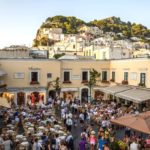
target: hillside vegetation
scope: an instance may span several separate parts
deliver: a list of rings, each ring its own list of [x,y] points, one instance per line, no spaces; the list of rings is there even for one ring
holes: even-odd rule
[[[125,39],[129,39],[132,37],[136,37],[141,39],[141,41],[146,42],[150,42],[149,40],[150,38],[150,29],[149,29],[145,26],[141,24],[132,23],[128,21],[129,22],[125,22],[123,21],[119,18],[114,16],[109,18],[97,20],[89,21],[91,22],[86,22],[73,16],[67,16],[69,17],[63,16],[56,16],[52,17],[48,17],[38,30],[37,33],[36,37],[34,40],[35,45],[39,45],[40,42],[42,45],[47,45],[47,43],[53,44],[56,41],[49,40],[51,41],[48,41],[47,37],[45,41],[45,37],[39,40],[40,39],[37,39],[39,32],[40,29],[45,28],[62,28],[64,34],[76,34],[80,33],[79,30],[80,27],[84,25],[89,26],[95,26],[102,30],[105,36],[106,31],[107,32],[113,32],[115,33],[114,40]],[[42,44],[43,42],[44,44]]]

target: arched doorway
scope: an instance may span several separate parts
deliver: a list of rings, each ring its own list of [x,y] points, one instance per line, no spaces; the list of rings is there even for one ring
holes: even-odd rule
[[[88,102],[88,92],[89,92],[88,88],[83,88],[81,91],[81,101],[84,102]]]
[[[54,99],[56,98],[56,94],[55,90],[50,90],[49,93],[49,98],[50,96],[53,100]]]
[[[34,93],[30,93],[34,96],[35,102],[36,103],[40,102],[39,101],[39,92],[32,92]]]
[[[24,92],[21,92],[17,93],[17,105],[25,105],[25,93]]]

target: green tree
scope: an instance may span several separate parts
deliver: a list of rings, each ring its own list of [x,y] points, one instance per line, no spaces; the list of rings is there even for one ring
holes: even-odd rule
[[[93,87],[96,86],[97,82],[101,80],[99,79],[101,75],[97,70],[93,69],[91,70],[90,71],[90,78],[88,82],[89,83],[84,84],[87,85],[89,87],[90,91],[90,103],[92,99],[91,98],[91,92]]]
[[[60,83],[60,78],[58,76],[55,80],[48,82],[47,88],[50,89],[48,88],[53,87],[55,89],[56,95],[56,96],[60,97],[61,86]]]
[[[59,59],[61,57],[65,55],[65,53],[61,53],[63,54],[56,54],[53,56],[55,59]]]

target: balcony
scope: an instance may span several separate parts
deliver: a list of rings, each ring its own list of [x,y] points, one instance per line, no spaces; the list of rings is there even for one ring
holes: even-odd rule
[[[122,83],[124,85],[128,85],[128,81],[127,80],[123,80]]]
[[[71,81],[63,81],[63,84],[71,84]]]
[[[32,81],[31,80],[30,85],[34,85],[41,84],[37,81]]]

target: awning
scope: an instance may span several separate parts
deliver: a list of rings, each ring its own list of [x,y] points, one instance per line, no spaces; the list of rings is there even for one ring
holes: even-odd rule
[[[135,102],[136,103],[140,103],[145,101],[150,100],[150,90],[146,89],[134,88],[136,89],[132,89],[119,93],[116,94],[117,97],[131,101]]]
[[[8,74],[3,70],[0,69],[0,76],[3,76]]]
[[[10,102],[9,104],[8,101],[6,98],[0,97],[0,106],[8,108],[12,107],[10,106]]]
[[[103,87],[95,88],[93,89],[98,90],[108,94],[112,94],[113,95],[117,93],[131,89],[131,87],[127,86],[119,85],[115,85],[117,86]]]
[[[117,124],[128,127],[141,132],[148,134],[150,134],[150,111],[148,111],[143,113],[137,114],[126,115],[116,119],[112,119],[111,121],[112,123]]]
[[[6,89],[0,89],[0,92],[21,92],[19,91],[26,92],[37,92],[35,91],[40,92],[41,92],[45,91],[46,93],[46,88],[44,87],[26,87],[18,88],[20,87],[17,88],[9,87]]]
[[[61,92],[78,92],[78,88],[63,88],[62,87]]]

